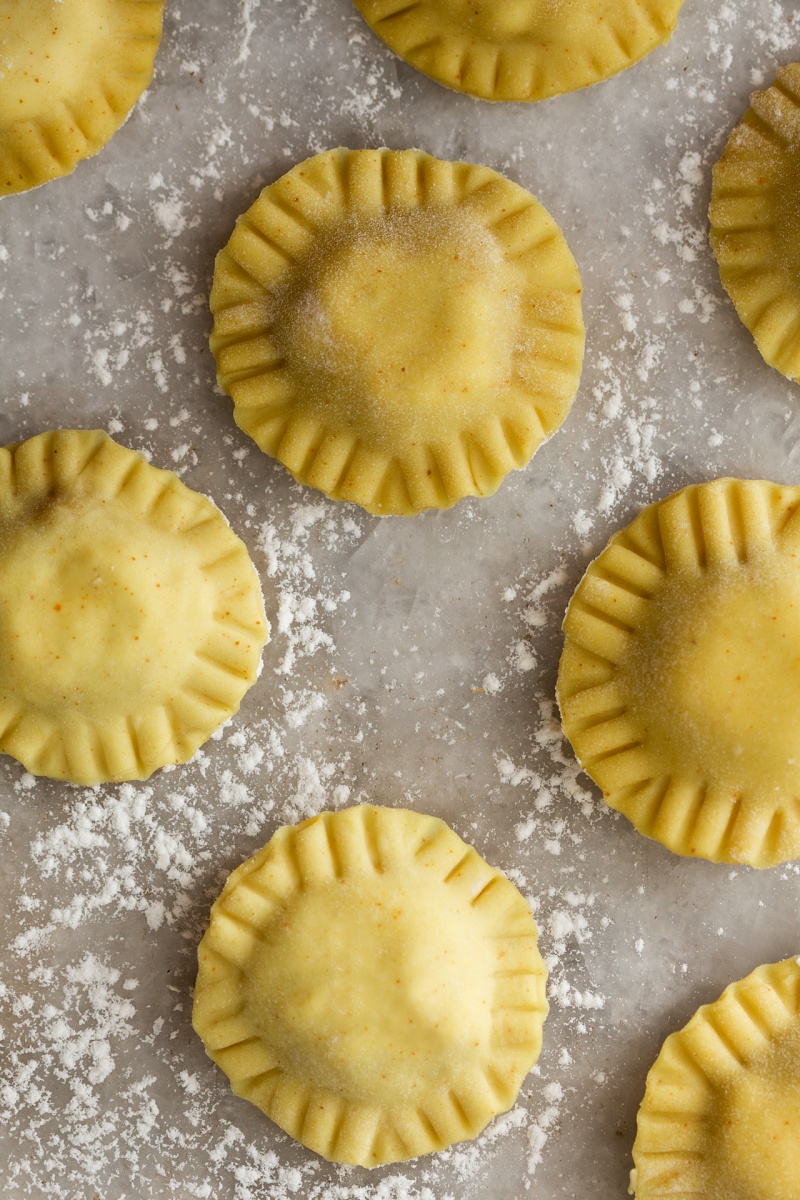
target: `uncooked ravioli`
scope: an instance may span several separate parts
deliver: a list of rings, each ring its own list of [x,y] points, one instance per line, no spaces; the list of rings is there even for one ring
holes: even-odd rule
[[[490,495],[510,470],[525,466],[537,448],[564,421],[578,386],[584,343],[579,272],[561,231],[530,193],[486,167],[440,161],[418,151],[353,151],[338,149],[305,161],[267,188],[238,222],[230,241],[217,258],[211,304],[215,319],[211,341],[221,386],[233,397],[235,420],[263,450],[279,459],[299,481],[380,514],[412,514],[428,507],[447,508],[466,495]]]
[[[721,280],[746,328],[751,332],[765,361],[784,375],[800,383],[800,63],[781,68],[771,88],[751,95],[751,106],[730,136],[723,154],[714,168],[710,208],[711,244],[719,264]]]
[[[448,0],[355,0],[356,6],[379,37],[403,59],[444,86],[492,101],[534,101],[591,85],[626,69],[672,37],[684,0]]]
[[[647,508],[591,563],[570,604],[564,623],[565,641],[557,688],[564,728],[584,769],[600,786],[608,803],[625,814],[639,830],[680,854],[763,867],[800,857],[800,608],[800,489],[761,481],[723,479],[689,487]]]
[[[254,679],[268,630],[258,578],[245,547],[209,499],[187,488],[172,472],[159,470],[100,431],[65,430],[43,434],[0,450],[0,749],[18,760],[32,773],[84,784],[145,778],[162,765],[186,761],[236,709]]]
[[[0,0],[0,196],[23,191],[70,173],[79,161],[99,151],[119,128],[152,78],[155,54],[160,43],[164,0]]]
[[[793,957],[781,963],[759,967],[746,978],[729,986],[716,1002],[701,1007],[683,1029],[667,1038],[648,1076],[645,1096],[638,1114],[631,1189],[637,1200],[695,1197],[699,1200],[800,1200],[800,962]]]
[[[409,811],[364,805],[321,815],[299,825],[279,829],[267,846],[233,872],[213,907],[209,927],[200,944],[193,1022],[211,1057],[227,1073],[234,1091],[252,1102],[292,1136],[329,1160],[371,1167],[421,1155],[476,1136],[493,1116],[510,1108],[539,1053],[546,1012],[546,971],[537,948],[537,930],[528,904],[516,888],[440,820]]]

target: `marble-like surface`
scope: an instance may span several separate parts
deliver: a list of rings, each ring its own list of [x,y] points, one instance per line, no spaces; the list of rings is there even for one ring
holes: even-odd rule
[[[0,764],[2,914],[0,1149],[6,1197],[184,1197],[359,1200],[521,1199],[527,1192],[551,1200],[624,1195],[643,1079],[664,1037],[733,979],[799,950],[797,867],[761,873],[675,858],[606,809],[560,738],[552,703],[563,609],[589,558],[639,507],[689,481],[731,474],[797,481],[798,389],[765,366],[722,291],[705,234],[710,168],[754,87],[796,56],[800,9],[788,0],[687,0],[674,40],[630,71],[590,90],[540,104],[492,106],[450,93],[403,65],[372,35],[348,0],[170,0],[154,84],[119,135],[71,177],[0,203],[1,440],[14,442],[49,426],[102,426],[218,501],[261,570],[273,632],[261,676],[233,723],[190,764],[141,784],[92,792],[29,778],[8,758]],[[298,159],[335,144],[409,146],[494,166],[533,191],[563,227],[584,276],[587,355],[579,396],[562,430],[492,498],[414,519],[376,519],[300,488],[233,426],[229,402],[215,389],[207,304],[214,255],[261,187]],[[441,814],[533,897],[553,978],[544,1052],[515,1110],[474,1146],[373,1172],[336,1170],[299,1148],[230,1091],[189,1027],[195,946],[223,877],[288,819],[362,797]]]

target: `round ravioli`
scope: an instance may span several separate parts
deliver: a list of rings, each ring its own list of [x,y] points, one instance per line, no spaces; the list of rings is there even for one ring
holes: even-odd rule
[[[561,231],[531,194],[486,167],[439,161],[419,151],[353,151],[338,149],[306,160],[269,187],[239,221],[227,246],[217,257],[211,302],[214,318],[211,346],[217,361],[219,383],[233,398],[236,423],[266,452],[278,458],[299,481],[379,514],[412,514],[429,507],[446,508],[465,496],[491,494],[510,470],[523,466],[566,416],[578,387],[584,342],[578,270]]]
[[[355,0],[356,6],[379,38],[411,65],[449,88],[492,101],[534,101],[589,86],[628,68],[670,38],[676,26],[683,0],[416,0]]]
[[[70,173],[79,161],[98,152],[125,120],[152,77],[155,54],[160,43],[164,0],[0,0],[0,196],[23,191]]]
[[[18,760],[32,773],[83,784],[146,778],[158,767],[187,760],[236,709],[254,679],[268,630],[258,578],[245,547],[210,500],[188,489],[173,473],[151,467],[140,454],[122,447],[102,432],[67,430],[46,433],[0,451],[0,749]]]
[[[791,379],[800,381],[800,63],[782,67],[770,89],[752,94],[750,108],[730,136],[723,155],[714,168],[709,216],[711,244],[719,264],[721,281],[766,362]]]
[[[212,909],[210,925],[199,946],[193,1022],[211,1058],[227,1073],[235,1092],[251,1101],[294,1138],[329,1160],[371,1167],[421,1155],[476,1136],[493,1116],[510,1108],[539,1053],[546,1012],[546,972],[537,948],[537,930],[528,905],[518,890],[439,819],[403,810],[366,805],[322,814],[300,825],[279,829],[265,848],[233,872]]]
[[[723,479],[687,488],[645,509],[592,563],[574,594],[564,621],[565,642],[557,687],[564,729],[584,769],[603,790],[607,802],[627,816],[639,831],[681,854],[762,867],[800,857],[800,547],[800,489],[761,481]]]
[[[800,961],[794,958],[778,964],[760,967],[745,979],[730,985],[716,1002],[702,1007],[682,1030],[669,1036],[648,1076],[645,1096],[639,1111],[631,1190],[638,1200],[665,1200],[681,1196],[703,1200],[800,1200]]]

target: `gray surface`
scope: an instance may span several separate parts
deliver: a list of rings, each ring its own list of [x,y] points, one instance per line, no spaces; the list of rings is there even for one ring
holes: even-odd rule
[[[376,1198],[624,1196],[637,1106],[661,1039],[731,980],[799,950],[797,868],[759,873],[676,859],[608,811],[576,770],[550,713],[563,609],[590,555],[644,503],[690,480],[737,474],[797,481],[798,391],[764,365],[722,293],[704,232],[709,170],[757,77],[796,57],[792,3],[688,1],[673,43],[614,81],[536,106],[489,106],[445,91],[393,58],[344,0],[233,4],[170,2],[154,87],[112,144],[68,179],[1,204],[2,440],[17,440],[49,426],[104,426],[218,501],[261,569],[274,632],[263,674],[234,723],[192,764],[138,786],[92,793],[26,778],[10,760],[0,762],[4,847],[2,1050],[12,1086],[0,1092],[0,1151],[7,1197]],[[336,144],[419,146],[439,156],[484,162],[532,189],[563,227],[585,277],[588,353],[579,396],[565,427],[494,498],[412,520],[377,520],[298,488],[234,428],[227,401],[215,392],[206,301],[214,254],[261,187],[301,157]],[[195,946],[224,875],[286,820],[344,798],[348,794],[441,814],[539,901],[537,911],[555,988],[542,1057],[513,1119],[474,1147],[374,1172],[336,1171],[289,1141],[247,1104],[232,1097],[188,1025]],[[319,599],[283,631],[294,596]],[[268,576],[265,536],[282,542]],[[292,672],[280,672],[288,648],[299,652]],[[605,997],[604,1007],[587,1007],[586,992]]]

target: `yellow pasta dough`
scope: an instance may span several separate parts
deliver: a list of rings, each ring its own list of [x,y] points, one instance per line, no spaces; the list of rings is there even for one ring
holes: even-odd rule
[[[557,686],[564,728],[584,769],[599,784],[608,803],[625,814],[641,832],[681,854],[764,867],[800,856],[800,647],[800,489],[759,481],[723,479],[687,488],[645,509],[592,563],[572,599],[564,622],[565,642]]]
[[[624,70],[671,38],[684,0],[426,0],[355,0],[356,6],[379,37],[405,61],[447,87],[492,101],[534,101],[591,85]]]
[[[23,191],[70,173],[79,161],[99,151],[123,122],[152,78],[154,58],[160,41],[164,0],[0,0],[0,196]]]
[[[638,1200],[664,1200],[686,1196],[703,1200],[800,1200],[800,961],[794,958],[778,964],[760,967],[745,979],[729,986],[717,1002],[702,1007],[682,1030],[669,1036],[648,1076],[645,1096],[639,1112],[630,1190]]]
[[[722,157],[714,168],[710,208],[711,244],[719,264],[721,280],[746,328],[751,332],[764,359],[784,375],[800,382],[800,171],[800,63],[782,67],[770,89],[752,94],[750,108],[731,134]]]
[[[509,1108],[541,1048],[546,973],[537,948],[536,927],[525,899],[502,874],[488,865],[441,820],[408,811],[367,805],[323,814],[294,827],[280,828],[265,848],[233,872],[212,909],[210,925],[199,947],[193,1023],[209,1054],[228,1075],[234,1091],[254,1103],[288,1133],[329,1160],[371,1167],[424,1154],[477,1135],[494,1115]]]
[[[242,697],[254,680],[268,630],[258,578],[245,547],[210,500],[188,489],[173,473],[152,467],[140,456],[98,431],[67,430],[42,434],[0,452],[0,751],[18,759],[32,773],[84,784],[145,778],[162,765],[186,761],[220,724],[237,711]]]
[[[233,397],[235,421],[266,452],[278,458],[299,481],[378,513],[412,514],[429,507],[446,508],[465,496],[491,494],[510,470],[526,465],[537,448],[564,420],[578,386],[584,342],[578,270],[560,230],[531,194],[486,167],[440,161],[418,151],[352,151],[337,149],[306,160],[261,193],[217,258],[211,304],[215,319],[211,341],[221,386]]]

